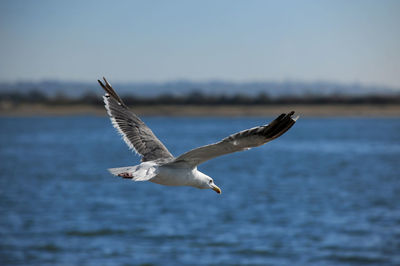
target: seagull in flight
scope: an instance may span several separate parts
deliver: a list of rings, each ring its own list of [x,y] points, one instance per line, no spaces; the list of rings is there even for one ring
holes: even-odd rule
[[[218,142],[193,149],[177,157],[174,157],[146,124],[126,106],[122,100],[115,91],[107,80],[103,78],[104,82],[97,80],[106,93],[103,97],[106,109],[113,125],[122,136],[123,139],[129,147],[141,156],[141,161],[140,165],[115,168],[108,169],[112,175],[137,181],[148,181],[163,185],[172,186],[190,186],[202,189],[211,189],[220,194],[221,190],[214,182],[212,178],[197,170],[198,165],[219,156],[245,150],[262,145],[282,135],[292,127],[299,117],[292,118],[294,111],[287,114],[283,113],[269,124],[256,127],[238,132],[227,137]]]

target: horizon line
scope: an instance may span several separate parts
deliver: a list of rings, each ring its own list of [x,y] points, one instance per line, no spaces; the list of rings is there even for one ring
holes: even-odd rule
[[[241,84],[264,83],[287,84],[299,83],[300,84],[315,84],[319,83],[326,84],[333,84],[341,86],[349,86],[372,87],[376,87],[395,90],[400,90],[400,87],[376,83],[367,83],[359,81],[337,81],[325,79],[316,79],[312,80],[296,79],[289,78],[280,80],[268,79],[247,79],[241,80],[218,78],[197,79],[179,78],[174,79],[158,80],[142,80],[122,81],[117,79],[111,82],[117,84],[123,85],[132,84],[158,84],[158,85],[174,83],[196,83],[201,84],[214,83],[222,83]],[[93,82],[89,80],[46,78],[41,79],[26,79],[4,80],[0,80],[0,84],[36,83],[57,82],[61,83],[82,83],[89,84]],[[97,78],[92,81],[97,84],[97,79],[101,79],[102,77]]]

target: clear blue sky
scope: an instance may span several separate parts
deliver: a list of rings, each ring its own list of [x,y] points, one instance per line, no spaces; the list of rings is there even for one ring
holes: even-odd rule
[[[331,1],[185,1],[63,1],[57,0],[7,1],[1,0],[0,5],[0,81],[56,79],[82,81],[92,81],[103,75],[114,81],[167,81],[179,79],[200,80],[220,79],[232,81],[271,80],[275,81],[292,80],[311,81],[320,80],[369,84],[379,84],[400,88],[400,1],[339,0]]]

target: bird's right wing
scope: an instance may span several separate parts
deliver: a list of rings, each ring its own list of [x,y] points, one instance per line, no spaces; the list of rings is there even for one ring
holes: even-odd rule
[[[141,119],[128,109],[128,108],[105,78],[103,78],[105,83],[104,85],[99,79],[98,81],[101,86],[106,92],[104,96],[105,107],[113,125],[123,137],[124,140],[128,146],[142,156],[142,162],[160,159],[167,159],[172,160],[174,157],[154,134],[149,127],[148,128]]]
[[[172,162],[167,164],[172,166],[187,165],[194,167],[206,161],[219,156],[231,153],[245,150],[262,145],[280,136],[290,129],[296,121],[298,117],[292,119],[293,111],[288,114],[282,114],[269,124],[245,130],[229,136],[219,142],[194,149],[183,154],[178,157]]]

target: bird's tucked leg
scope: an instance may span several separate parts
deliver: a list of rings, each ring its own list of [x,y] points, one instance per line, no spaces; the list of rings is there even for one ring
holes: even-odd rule
[[[119,173],[118,176],[124,178],[133,178],[133,177],[132,173],[126,172],[122,172],[124,173]]]

